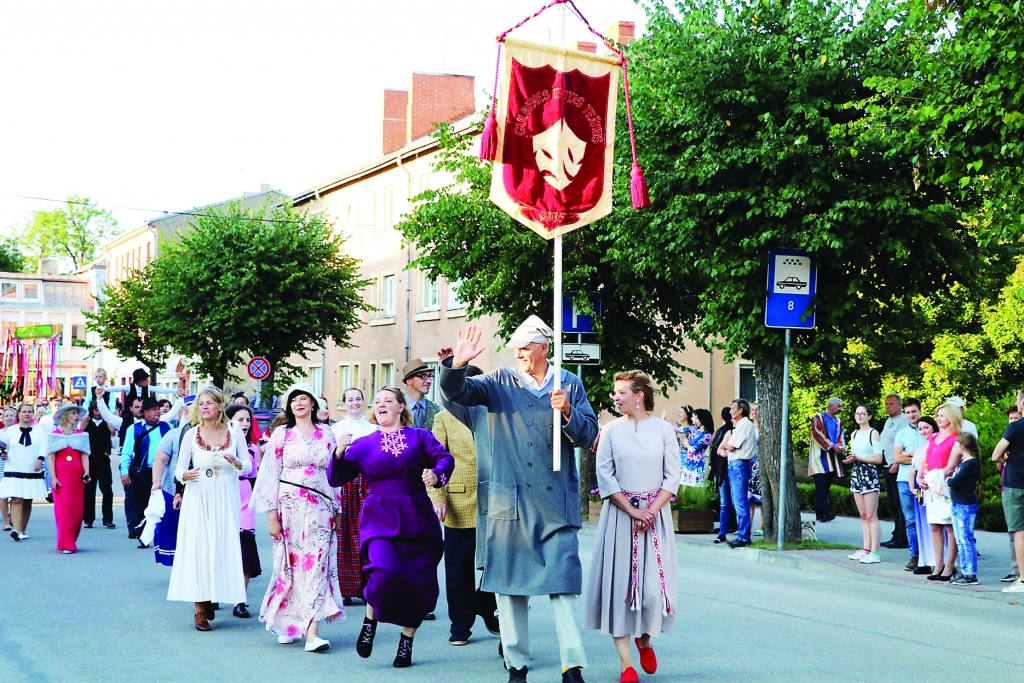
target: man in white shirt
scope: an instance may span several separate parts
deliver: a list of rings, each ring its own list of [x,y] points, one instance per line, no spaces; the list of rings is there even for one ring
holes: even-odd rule
[[[756,451],[756,445],[753,425],[749,417],[751,409],[748,401],[741,398],[733,401],[730,407],[733,427],[730,438],[720,447],[719,454],[728,458],[728,474],[733,506],[737,517],[738,530],[735,539],[726,544],[733,548],[751,545],[751,524],[750,507],[748,499],[748,489],[752,466],[752,461]]]
[[[880,438],[883,453],[884,463],[880,469],[884,479],[894,527],[890,539],[880,545],[887,547],[904,549],[909,547],[906,529],[906,521],[902,508],[899,504],[898,471],[898,466],[894,461],[897,435],[911,423],[908,418],[902,411],[902,400],[898,394],[892,393],[886,396],[885,407],[887,418],[881,433]]]

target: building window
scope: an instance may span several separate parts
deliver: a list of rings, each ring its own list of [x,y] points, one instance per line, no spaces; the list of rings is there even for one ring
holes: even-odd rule
[[[312,386],[317,397],[323,396],[323,368],[319,366],[310,366],[308,370],[308,376],[309,382]]]
[[[448,282],[448,301],[447,308],[450,310],[466,308],[466,304],[461,300],[459,293],[462,284],[461,280]]]
[[[390,386],[394,386],[393,382],[394,378],[394,362],[381,362],[381,387]]]
[[[40,285],[37,283],[24,283],[22,286],[22,298],[27,301],[40,301]]]
[[[363,390],[359,383],[359,364],[351,363],[353,364],[340,364],[338,370],[338,376],[339,380],[338,387],[338,401],[343,403],[344,397],[344,392],[348,389],[354,387]]]
[[[392,317],[396,315],[396,294],[397,279],[396,275],[388,275],[383,277],[381,292],[381,301],[379,306],[384,317]]]
[[[740,389],[739,393],[740,397],[752,402],[757,400],[756,379],[753,366],[743,364],[740,368]]]
[[[438,280],[429,278],[427,274],[423,272],[421,282],[421,310],[428,311],[439,310],[440,306],[440,285]]]
[[[0,284],[0,299],[7,300],[18,300],[18,286],[16,282],[4,282]]]
[[[371,362],[369,366],[369,383],[370,381],[369,393],[367,402],[372,404],[373,399],[377,392],[377,363]]]

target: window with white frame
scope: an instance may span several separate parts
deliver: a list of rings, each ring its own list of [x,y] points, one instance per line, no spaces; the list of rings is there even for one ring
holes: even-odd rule
[[[40,301],[40,285],[37,283],[22,283],[22,299],[29,301]]]
[[[440,310],[440,284],[438,280],[430,278],[426,273],[422,273],[421,282],[421,310],[426,311]]]
[[[309,382],[313,388],[314,392],[317,397],[323,396],[323,368],[320,366],[310,366],[308,370],[308,376]]]
[[[396,315],[397,299],[397,276],[393,275],[387,275],[382,278],[381,291],[381,300],[379,306],[381,313],[384,317],[392,317]]]
[[[466,303],[460,298],[459,291],[462,284],[462,280],[457,280],[448,282],[448,300],[447,307],[449,310],[466,308]]]
[[[390,386],[394,386],[394,362],[382,362],[380,367],[381,373],[381,387]]]

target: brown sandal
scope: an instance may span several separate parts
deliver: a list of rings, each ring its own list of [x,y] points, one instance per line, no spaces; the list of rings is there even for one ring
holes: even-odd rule
[[[196,611],[194,614],[195,627],[197,631],[206,632],[210,631],[211,627],[204,611]]]

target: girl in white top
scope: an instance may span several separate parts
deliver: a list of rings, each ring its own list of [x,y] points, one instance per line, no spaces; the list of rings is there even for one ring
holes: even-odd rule
[[[32,499],[46,497],[47,491],[44,479],[44,467],[45,453],[42,449],[46,434],[40,425],[33,426],[34,411],[31,404],[21,403],[17,410],[18,423],[0,432],[0,456],[6,461],[4,477],[0,481],[0,498],[10,498],[10,510],[13,528],[9,534],[16,542],[28,538],[25,532],[31,513]]]
[[[854,496],[861,519],[863,542],[863,548],[850,555],[849,559],[856,560],[865,564],[872,564],[880,562],[878,550],[880,539],[880,526],[877,515],[878,500],[880,489],[880,478],[877,466],[883,463],[882,449],[879,434],[870,424],[872,413],[868,406],[858,405],[855,411],[855,420],[859,427],[850,434],[850,450],[843,464],[853,464],[850,489]]]

